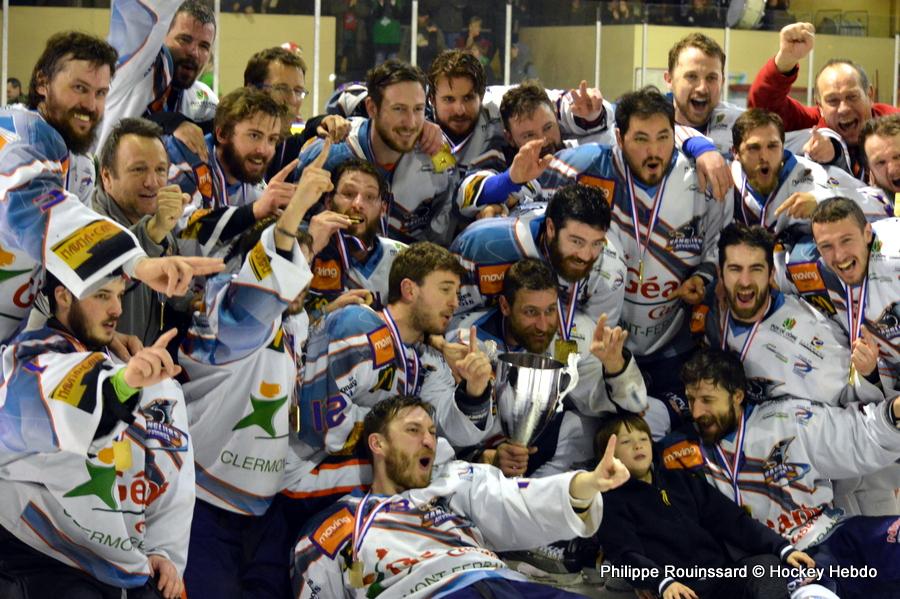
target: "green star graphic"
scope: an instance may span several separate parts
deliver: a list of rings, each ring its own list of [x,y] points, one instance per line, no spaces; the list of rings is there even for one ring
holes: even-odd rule
[[[275,414],[288,399],[286,396],[272,400],[265,400],[256,398],[251,395],[252,412],[243,418],[234,426],[233,431],[255,425],[263,429],[271,437],[275,437],[276,433],[273,422]]]
[[[115,482],[116,476],[115,468],[113,466],[107,467],[94,465],[89,461],[85,462],[90,479],[66,493],[63,497],[74,497],[95,495],[111,509],[115,509],[117,506],[112,494],[112,490]]]
[[[0,283],[25,273],[31,272],[30,268],[25,270],[0,270]]]

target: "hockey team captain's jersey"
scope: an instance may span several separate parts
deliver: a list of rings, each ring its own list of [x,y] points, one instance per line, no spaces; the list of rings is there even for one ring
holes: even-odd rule
[[[30,547],[112,586],[130,588],[143,586],[151,575],[147,555],[160,554],[174,563],[180,575],[185,569],[195,494],[192,445],[181,387],[171,378],[141,390],[131,424],[117,420],[109,429],[98,430],[105,410],[104,385],[112,375],[124,367],[98,351],[91,352],[65,332],[49,327],[22,334],[4,350],[0,408],[0,525]]]

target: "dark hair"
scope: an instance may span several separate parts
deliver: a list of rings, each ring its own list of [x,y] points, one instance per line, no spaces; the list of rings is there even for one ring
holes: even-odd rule
[[[113,126],[99,153],[99,165],[100,169],[106,168],[117,176],[117,169],[116,159],[119,146],[123,137],[127,135],[134,135],[145,138],[157,139],[162,143],[163,130],[161,126],[144,118],[134,118],[130,117],[122,119]]]
[[[900,135],[900,113],[894,113],[867,120],[859,135],[858,147],[862,150],[860,154],[867,166],[868,164],[868,158],[865,154],[865,143],[870,136],[876,135],[882,137],[892,137]]]
[[[410,408],[420,408],[426,411],[433,418],[434,411],[431,405],[418,397],[401,395],[397,395],[382,400],[375,404],[364,417],[362,436],[357,446],[357,454],[364,457],[373,458],[368,446],[368,441],[371,435],[376,434],[386,435],[390,423],[403,410]]]
[[[54,34],[48,39],[45,47],[34,66],[29,86],[28,107],[35,110],[45,98],[36,90],[41,83],[49,85],[55,76],[63,67],[67,60],[80,60],[87,61],[94,67],[108,66],[110,70],[110,77],[114,76],[119,53],[108,43],[99,37],[75,31],[68,31]]]
[[[646,433],[652,440],[652,434],[649,426],[642,416],[633,413],[623,412],[614,415],[603,421],[595,435],[593,444],[595,457],[598,461],[605,452],[610,439],[613,434],[616,434],[620,427],[624,427],[626,431],[630,432],[635,430]]]
[[[755,248],[763,250],[770,272],[774,270],[774,252],[775,240],[773,235],[764,227],[757,225],[749,226],[743,223],[735,221],[724,228],[720,233],[718,244],[718,258],[720,271],[724,268],[725,258],[725,250],[729,247],[743,244]]]
[[[617,103],[615,113],[616,126],[623,136],[628,132],[632,115],[644,119],[660,114],[665,115],[674,131],[675,123],[675,111],[672,101],[668,99],[654,86],[647,86],[639,90],[627,93],[620,97]]]
[[[331,173],[331,181],[336,191],[339,182],[344,174],[350,172],[361,172],[374,177],[378,185],[379,193],[383,200],[387,201],[389,189],[387,181],[372,163],[359,159],[353,158],[339,164]]]
[[[21,82],[18,78],[11,77],[7,79],[7,83],[12,85],[16,88],[21,89]]]
[[[738,356],[733,353],[714,348],[697,351],[683,366],[681,372],[681,380],[685,386],[692,386],[706,381],[721,387],[731,395],[740,390],[746,392],[747,382],[742,364]]]
[[[841,58],[831,58],[819,70],[815,77],[814,98],[819,101],[818,80],[825,69],[838,65],[846,65],[851,67],[857,74],[860,86],[864,94],[868,94],[870,85],[868,77],[863,67],[858,63],[849,59]]]
[[[515,263],[506,271],[503,281],[503,296],[511,306],[519,290],[537,291],[551,289],[556,293],[558,289],[557,278],[547,263],[541,260],[530,258],[524,258]]]
[[[396,256],[390,270],[389,277],[389,286],[387,302],[392,303],[399,301],[402,295],[401,290],[401,284],[404,279],[409,279],[420,286],[425,278],[433,272],[442,270],[449,271],[457,275],[462,279],[466,273],[455,256],[447,249],[432,242],[422,241],[413,244],[401,250]]]
[[[531,116],[540,105],[545,104],[555,112],[555,108],[543,86],[536,80],[530,79],[522,81],[518,86],[512,88],[503,95],[500,106],[500,114],[504,127],[508,132],[510,119],[514,117],[518,118]]]
[[[449,79],[463,77],[469,78],[472,83],[474,90],[482,99],[485,93],[487,80],[484,67],[479,59],[472,54],[461,49],[449,49],[438,54],[432,62],[428,71],[429,97],[433,100],[435,96],[438,80],[442,77]]]
[[[41,289],[48,302],[49,312],[48,316],[55,316],[58,309],[58,305],[55,296],[55,291],[57,287],[65,287],[65,285],[54,276],[50,271],[45,269],[44,272],[44,281]]]
[[[273,62],[279,62],[288,67],[299,68],[306,76],[307,68],[304,60],[297,54],[279,46],[265,49],[258,52],[249,59],[244,72],[244,86],[250,86],[258,88],[262,88],[268,75],[269,65]]]
[[[390,59],[368,70],[366,77],[366,85],[369,97],[371,97],[376,107],[380,109],[385,89],[390,86],[399,83],[408,82],[419,83],[422,87],[423,91],[427,89],[427,80],[422,70],[417,67],[395,59]]]
[[[690,47],[699,49],[705,55],[719,59],[723,72],[726,61],[726,56],[724,51],[720,45],[713,39],[701,33],[693,32],[684,37],[680,40],[669,50],[668,57],[668,70],[671,75],[673,73],[681,53],[686,49]]]
[[[185,0],[178,8],[169,26],[169,31],[173,27],[178,15],[185,14],[198,22],[202,25],[211,24],[217,29],[217,25],[215,19],[215,14],[213,10],[207,3],[200,0]]]
[[[785,138],[785,132],[783,120],[778,114],[759,108],[752,108],[741,114],[735,122],[732,128],[732,142],[734,150],[737,151],[739,147],[749,132],[755,129],[771,125],[775,127],[778,131],[783,145]]]
[[[284,134],[290,124],[288,117],[288,109],[263,91],[250,87],[243,87],[230,92],[220,100],[216,110],[214,122],[215,128],[221,131],[222,136],[229,137],[237,124],[260,112],[281,120],[281,129]]]
[[[611,212],[610,205],[605,198],[603,191],[595,187],[576,183],[559,188],[553,195],[549,201],[545,212],[546,218],[552,221],[557,230],[564,228],[568,220],[574,220],[605,231],[609,230],[611,219]]]
[[[860,206],[853,200],[843,197],[833,197],[825,200],[817,205],[810,216],[810,220],[811,224],[833,223],[849,217],[853,219],[858,225],[863,230],[868,222]]]

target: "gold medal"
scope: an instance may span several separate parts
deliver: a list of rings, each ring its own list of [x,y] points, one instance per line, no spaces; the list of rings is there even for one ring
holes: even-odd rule
[[[644,265],[642,258],[639,262],[639,283],[642,283],[643,279],[644,267]]]
[[[442,173],[456,164],[456,160],[450,150],[450,147],[446,144],[444,144],[439,152],[433,156],[431,158],[435,173]]]
[[[352,587],[358,589],[364,587],[364,578],[363,563],[359,561],[354,561],[349,569],[349,581]]]
[[[896,192],[894,197],[893,210],[893,215],[896,217],[900,217],[900,192]]]
[[[114,465],[116,472],[124,472],[128,470],[132,467],[132,462],[131,443],[126,439],[113,442]]]
[[[289,411],[289,427],[292,432],[299,433],[300,431],[300,410],[298,404],[291,404]]]
[[[577,343],[573,340],[557,339],[554,345],[554,356],[556,360],[564,364],[568,364],[568,359],[570,354],[579,352],[578,351]]]

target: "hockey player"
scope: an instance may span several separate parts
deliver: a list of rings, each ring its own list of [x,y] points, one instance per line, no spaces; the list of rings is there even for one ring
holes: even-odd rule
[[[900,193],[900,115],[892,114],[868,120],[860,133],[860,146],[864,152],[866,164],[869,175],[869,182],[874,188],[874,194],[881,190],[882,201],[890,208],[890,215],[894,215],[897,193]]]
[[[606,235],[610,225],[609,206],[600,190],[584,185],[570,185],[558,190],[551,198],[545,210],[533,210],[514,218],[485,219],[469,226],[455,239],[450,249],[459,259],[466,273],[460,293],[459,311],[463,313],[493,306],[502,290],[503,277],[507,268],[522,258],[537,258],[549,263],[558,278],[562,310],[566,313],[574,298],[574,308],[596,320],[605,312],[612,327],[618,323],[624,289],[625,267],[617,248]],[[570,331],[566,331],[563,337],[568,340]]]
[[[186,529],[190,523],[195,494],[192,444],[181,389],[171,378],[181,372],[164,347],[177,331],[169,330],[153,346],[141,349],[124,365],[109,357],[107,349],[122,311],[121,298],[127,282],[120,276],[105,279],[96,290],[80,300],[50,275],[42,293],[49,319],[44,327],[21,334],[4,350],[0,394],[0,461],[0,492],[4,498],[0,510],[0,590],[3,596],[52,597],[120,597],[124,588],[130,597],[180,597],[187,554]]]
[[[640,412],[646,408],[646,393],[640,372],[630,354],[623,346],[627,334],[619,327],[609,328],[603,315],[596,324],[587,316],[576,311],[570,337],[577,344],[574,351],[580,355],[577,366],[579,383],[566,398],[566,407],[540,436],[536,448],[527,448],[504,441],[497,421],[496,437],[488,440],[486,446],[496,448],[485,450],[482,459],[497,466],[508,476],[540,476],[567,471],[575,464],[592,458],[592,440],[597,416],[622,410]],[[495,364],[501,353],[523,351],[550,357],[567,365],[569,348],[562,340],[560,323],[573,316],[567,312],[560,315],[556,277],[546,263],[534,258],[525,258],[512,265],[503,276],[503,291],[497,307],[468,313],[452,322],[447,337],[448,342],[469,346],[471,331],[475,331],[479,344]]]
[[[339,165],[331,175],[334,191],[326,197],[324,206],[327,210],[314,217],[310,224],[311,231],[324,220],[339,229],[329,236],[327,245],[317,252],[312,264],[313,278],[305,304],[311,320],[315,321],[349,302],[369,304],[375,310],[381,310],[388,295],[388,278],[394,257],[407,245],[380,235],[388,207],[388,191],[386,181],[371,163],[356,159],[352,159]],[[355,289],[345,300],[337,301],[340,296]]]
[[[718,350],[705,350],[694,355],[686,364],[682,373],[695,424],[665,438],[661,457],[663,468],[688,470],[701,476],[763,523],[784,536],[796,548],[809,554],[838,587],[837,594],[842,598],[891,596],[900,578],[895,565],[900,559],[900,546],[891,539],[900,521],[897,517],[847,517],[832,505],[833,493],[830,478],[847,478],[873,472],[890,464],[900,457],[900,398],[869,404],[851,411],[797,399],[771,400],[761,404],[746,402],[746,380],[738,356]],[[875,577],[839,576],[829,569],[851,566],[875,568]]]
[[[400,241],[431,240],[446,244],[451,240],[455,228],[450,209],[450,197],[454,182],[448,166],[438,167],[427,154],[416,148],[425,122],[425,89],[427,84],[424,74],[416,67],[391,59],[371,69],[366,76],[368,93],[365,103],[369,119],[354,119],[348,139],[334,147],[325,168],[332,171],[341,163],[353,158],[368,161],[375,165],[390,185],[393,196],[388,213],[388,236]],[[318,155],[323,142],[316,139],[300,153],[298,172]]]
[[[645,89],[623,95],[616,107],[617,147],[584,146],[559,153],[541,178],[542,186],[550,189],[573,181],[597,187],[613,206],[609,237],[619,245],[627,270],[621,321],[629,334],[627,345],[647,378],[649,395],[659,398],[681,393],[676,371],[693,347],[685,314],[685,305],[695,305],[702,300],[706,286],[715,277],[717,241],[720,229],[731,220],[731,197],[720,203],[701,191],[696,170],[682,153],[674,148],[674,109],[671,102],[654,89]]]
[[[706,339],[711,346],[733,351],[741,358],[748,381],[747,396],[758,403],[772,398],[789,397],[816,401],[836,407],[883,399],[875,354],[865,346],[859,346],[851,353],[847,335],[837,324],[796,296],[784,294],[774,286],[774,237],[761,227],[733,223],[723,230],[719,240],[719,266],[727,307],[701,305],[695,308],[693,326],[699,329],[705,320]],[[897,476],[887,471],[868,476],[861,488],[856,481],[837,481],[835,485],[835,503],[850,513],[865,515],[900,514],[900,508],[894,495]],[[861,376],[849,381],[846,375],[851,362]]]
[[[872,118],[899,111],[894,106],[874,102],[874,91],[863,68],[857,63],[844,59],[830,59],[817,74],[815,84],[816,106],[804,106],[789,96],[790,89],[797,77],[800,61],[814,49],[815,29],[811,23],[794,23],[781,28],[779,52],[764,65],[753,81],[748,96],[748,106],[769,110],[778,114],[783,120],[787,131],[816,127],[827,127],[839,136],[833,144],[830,137],[819,140],[819,148],[809,148],[810,154],[816,154],[817,161],[836,165],[862,181],[867,180],[864,165],[860,160],[859,134],[865,122]]]
[[[296,548],[294,589],[297,597],[362,598],[377,592],[386,597],[432,597],[465,598],[484,597],[571,598],[579,595],[526,581],[522,576],[509,570],[495,552],[531,547],[544,542],[593,534],[600,521],[602,499],[600,495],[624,483],[629,476],[623,465],[611,455],[616,443],[612,441],[594,472],[567,473],[540,479],[508,479],[491,466],[454,461],[435,467],[436,429],[427,403],[419,399],[398,397],[378,402],[367,415],[360,439],[373,462],[374,479],[370,492],[349,494],[313,521]]]
[[[900,372],[900,350],[896,347],[900,331],[896,278],[894,272],[900,258],[897,246],[897,218],[886,219],[870,224],[857,204],[845,198],[832,198],[818,205],[811,217],[813,234],[817,249],[821,255],[819,261],[789,265],[788,272],[798,293],[819,309],[836,319],[848,335],[852,349],[867,353],[874,352],[880,361],[880,377],[886,389],[897,389]],[[847,374],[852,378],[860,374],[852,365]]]
[[[91,145],[97,127],[103,116],[106,94],[115,68],[116,54],[114,49],[98,38],[75,32],[64,32],[51,36],[32,73],[30,92],[36,111],[0,110],[0,164],[6,174],[0,186],[0,195],[5,199],[0,206],[0,303],[0,338],[5,339],[12,335],[31,305],[38,277],[30,277],[38,264],[42,265],[80,298],[106,277],[121,269],[159,292],[180,295],[186,291],[192,274],[208,274],[222,269],[221,261],[196,258],[162,258],[148,259],[133,236],[118,225],[89,209],[65,188],[70,151],[83,151]]]
[[[108,41],[119,53],[118,76],[111,88],[108,100],[108,116],[101,130],[98,147],[102,146],[110,128],[121,118],[144,116],[162,120],[166,131],[185,141],[195,153],[203,154],[202,133],[197,124],[211,125],[218,99],[214,92],[198,79],[209,61],[217,28],[213,11],[200,0],[158,0],[150,10],[138,0],[116,0],[112,3]],[[165,119],[160,113],[175,113],[172,118]]]
[[[279,586],[287,581],[271,570],[268,556],[274,553],[272,539],[259,533],[268,522],[262,517],[281,486],[288,446],[289,420],[297,376],[297,363],[283,326],[283,313],[302,312],[302,304],[296,300],[312,278],[307,262],[296,243],[297,230],[306,211],[331,187],[330,174],[321,168],[328,155],[326,144],[325,152],[305,170],[292,199],[278,218],[247,251],[237,276],[220,276],[208,282],[205,301],[206,314],[197,313],[179,355],[189,381],[184,384],[196,453],[198,498],[191,537],[189,566],[185,582],[190,595],[234,596],[236,588],[259,596],[278,596]]]

